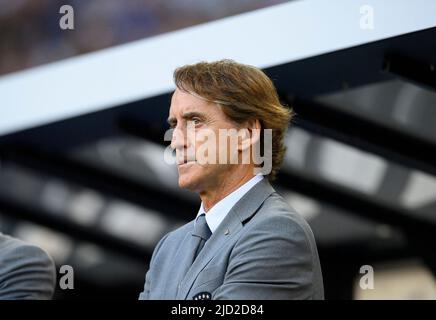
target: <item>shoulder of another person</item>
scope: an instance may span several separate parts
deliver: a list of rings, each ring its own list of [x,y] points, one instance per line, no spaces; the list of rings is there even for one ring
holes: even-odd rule
[[[42,260],[51,260],[50,256],[42,249],[37,246],[12,237],[1,234],[0,237],[0,259],[3,260],[13,259],[15,258],[25,262],[25,258],[38,258]]]

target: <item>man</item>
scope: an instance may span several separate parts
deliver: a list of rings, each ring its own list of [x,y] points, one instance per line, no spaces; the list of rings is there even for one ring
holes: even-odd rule
[[[260,69],[228,60],[209,63],[204,62],[177,68],[174,74],[176,89],[172,97],[168,122],[173,130],[171,148],[175,150],[179,175],[179,186],[198,193],[202,201],[197,218],[163,237],[155,248],[145,280],[144,291],[139,295],[141,299],[323,299],[323,283],[317,250],[313,235],[308,225],[269,184],[275,177],[284,157],[284,136],[292,116],[291,110],[281,105],[274,84]],[[261,164],[251,152],[248,161],[241,161],[247,150],[256,150],[261,149],[264,156]],[[236,141],[230,134],[223,139],[210,139],[211,135],[219,138],[223,130],[229,132],[238,132]],[[261,133],[269,131],[272,135],[269,140]],[[236,147],[229,146],[229,141],[236,142]],[[225,161],[204,161],[218,158]]]
[[[56,277],[54,264],[50,257],[40,248],[23,242],[17,239],[4,235],[0,233],[0,300],[30,300],[51,299],[54,291]]]

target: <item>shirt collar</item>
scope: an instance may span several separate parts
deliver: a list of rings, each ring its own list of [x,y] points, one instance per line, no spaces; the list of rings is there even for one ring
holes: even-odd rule
[[[258,174],[234,191],[218,202],[211,208],[209,210],[205,216],[208,225],[212,233],[215,231],[231,209],[245,194],[259,182],[263,179],[263,175]],[[196,220],[200,214],[206,213],[202,201]]]

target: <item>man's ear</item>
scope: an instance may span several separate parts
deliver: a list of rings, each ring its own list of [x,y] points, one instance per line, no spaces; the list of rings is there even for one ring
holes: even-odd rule
[[[260,121],[257,119],[251,119],[244,123],[244,125],[239,129],[238,134],[240,139],[240,143],[238,143],[238,151],[243,151],[248,149],[260,141],[261,131],[262,127]]]

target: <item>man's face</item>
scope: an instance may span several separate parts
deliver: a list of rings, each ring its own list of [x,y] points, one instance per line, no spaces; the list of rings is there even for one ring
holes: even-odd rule
[[[179,175],[179,186],[199,193],[200,192],[216,187],[232,169],[231,164],[225,163],[219,163],[219,158],[221,153],[229,153],[229,148],[219,138],[219,129],[233,129],[237,126],[232,121],[227,118],[219,106],[180,90],[177,88],[172,97],[168,121],[171,127],[175,129],[171,141],[171,147],[176,150],[177,163]],[[204,161],[204,156],[209,157],[214,156],[217,163],[209,163],[212,161]],[[205,135],[215,134],[216,139],[205,139]],[[209,152],[203,152],[209,147]],[[190,130],[188,133],[188,123]],[[203,156],[200,160],[199,156]]]

